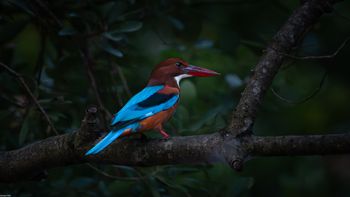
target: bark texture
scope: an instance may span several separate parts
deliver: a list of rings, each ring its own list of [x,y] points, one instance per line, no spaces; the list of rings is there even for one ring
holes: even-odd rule
[[[0,152],[0,182],[13,182],[35,177],[45,170],[50,168],[85,163],[87,162],[105,164],[113,164],[135,166],[149,166],[171,164],[189,164],[225,162],[227,158],[234,158],[231,160],[248,156],[277,156],[343,154],[350,153],[350,134],[326,135],[290,136],[270,136],[266,137],[254,136],[246,136],[238,138],[233,138],[229,141],[217,132],[213,134],[206,135],[173,137],[167,140],[161,139],[149,139],[145,140],[129,139],[118,140],[103,151],[97,155],[83,156],[92,145],[90,140],[95,141],[98,135],[97,129],[98,123],[96,116],[96,108],[90,108],[87,113],[80,129],[72,134],[66,134],[52,137],[39,141],[16,150]],[[234,168],[238,170],[243,166],[238,162],[234,162],[229,164]]]

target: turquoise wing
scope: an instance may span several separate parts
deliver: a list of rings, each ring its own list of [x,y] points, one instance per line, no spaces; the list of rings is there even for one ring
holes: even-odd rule
[[[141,91],[129,100],[129,102],[117,113],[112,121],[111,126],[126,122],[130,121],[141,120],[151,116],[157,113],[168,109],[175,105],[179,98],[179,94],[164,94],[156,93],[160,90],[165,87],[162,85],[157,86],[148,86]]]

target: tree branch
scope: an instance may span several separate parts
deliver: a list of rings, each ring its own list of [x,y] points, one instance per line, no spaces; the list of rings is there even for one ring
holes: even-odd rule
[[[228,135],[231,134],[235,136],[242,134],[251,132],[257,112],[265,94],[271,84],[273,79],[283,62],[285,55],[283,54],[288,54],[292,48],[296,46],[299,41],[303,38],[305,34],[319,18],[323,14],[330,11],[335,0],[311,0],[307,1],[297,9],[293,13],[282,27],[277,33],[256,66],[253,75],[249,81],[235,110],[232,115],[232,119],[226,130],[224,130],[224,134]]]
[[[293,136],[274,136],[264,137],[254,136],[251,140],[249,145],[251,149],[249,151],[252,155],[261,156],[286,156],[309,155],[316,155],[339,154],[350,154],[350,133],[345,133],[343,134],[315,135]]]
[[[45,139],[26,146],[20,149],[0,153],[0,182],[13,182],[34,177],[45,169],[89,162],[103,164],[113,164],[133,166],[147,166],[171,164],[191,164],[206,163],[225,162],[225,158],[229,155],[233,158],[242,158],[246,152],[252,156],[273,156],[296,155],[312,155],[339,154],[350,153],[350,134],[326,135],[292,136],[262,137],[256,136],[249,136],[241,138],[234,138],[230,141],[225,140],[219,133],[206,135],[175,137],[167,140],[161,139],[155,139],[141,140],[124,138],[116,141],[98,155],[84,156],[87,150],[91,147],[98,137],[98,127],[99,123],[96,108],[90,108],[87,112],[79,130],[73,133],[56,136]]]

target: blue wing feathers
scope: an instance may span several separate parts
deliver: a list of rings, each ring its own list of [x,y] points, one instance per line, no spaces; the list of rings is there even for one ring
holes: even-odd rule
[[[115,116],[111,123],[111,125],[113,125],[118,122],[120,121],[124,121],[129,120],[131,119],[127,118],[130,112],[127,112],[129,107],[137,104],[145,100],[163,88],[164,88],[164,85],[159,85],[157,86],[148,86],[138,93],[131,98],[127,103]]]
[[[170,95],[156,93],[160,90],[165,87],[162,85],[157,86],[149,86],[145,88],[137,94],[131,98],[125,106],[117,113],[112,121],[111,126],[113,126],[115,130],[110,131],[104,138],[85,154],[87,155],[94,154],[98,153],[106,147],[116,139],[127,129],[132,129],[132,131],[136,132],[139,126],[139,121],[140,121],[162,111],[169,109],[175,105],[179,98],[179,94],[168,94]]]
[[[178,95],[174,95],[173,97],[164,103],[162,103],[158,105],[146,108],[141,108],[137,106],[133,106],[135,107],[129,109],[126,111],[125,112],[127,113],[125,119],[126,120],[137,119],[141,120],[153,115],[159,112],[166,110],[175,105],[179,97]]]

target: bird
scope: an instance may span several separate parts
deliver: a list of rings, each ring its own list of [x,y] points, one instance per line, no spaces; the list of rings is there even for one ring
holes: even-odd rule
[[[180,96],[180,86],[179,84],[182,79],[192,77],[206,77],[219,75],[219,73],[208,69],[192,65],[185,61],[179,58],[169,58],[157,64],[151,73],[149,80],[145,88],[132,97],[114,116],[111,122],[110,130],[97,144],[87,151],[85,155],[97,154],[104,149],[119,137],[127,136],[138,133],[142,134],[142,132],[150,130],[158,131],[165,139],[169,139],[169,134],[164,130],[163,125],[166,121],[170,119],[174,112],[178,104]]]

